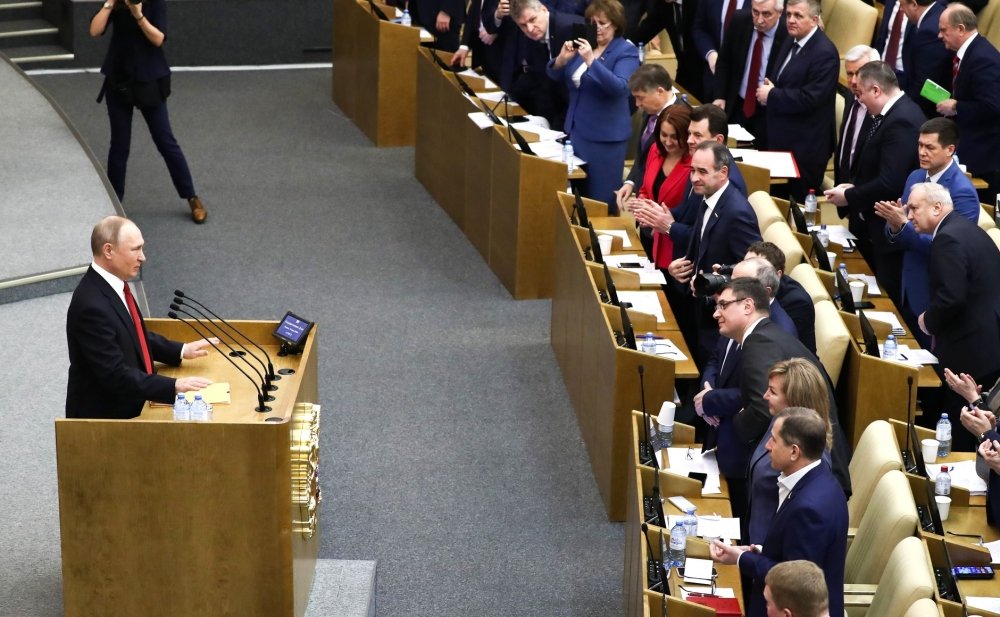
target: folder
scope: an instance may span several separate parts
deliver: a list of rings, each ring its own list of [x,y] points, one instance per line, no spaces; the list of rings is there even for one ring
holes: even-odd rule
[[[947,90],[930,79],[927,79],[921,89],[920,95],[925,98],[936,104],[948,99],[951,98],[951,93]]]

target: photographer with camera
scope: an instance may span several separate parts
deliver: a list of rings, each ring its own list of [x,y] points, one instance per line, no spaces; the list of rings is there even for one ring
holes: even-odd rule
[[[109,22],[112,26],[112,37],[100,72],[106,77],[97,100],[106,99],[111,131],[111,142],[108,154],[107,174],[120,202],[124,195],[127,164],[130,150],[133,109],[139,109],[149,129],[151,136],[167,166],[173,183],[180,197],[187,200],[194,223],[204,223],[207,213],[195,190],[188,164],[172,132],[166,104],[170,91],[170,70],[162,48],[166,39],[167,23],[165,0],[107,0],[91,20],[89,32],[92,37],[104,36]]]

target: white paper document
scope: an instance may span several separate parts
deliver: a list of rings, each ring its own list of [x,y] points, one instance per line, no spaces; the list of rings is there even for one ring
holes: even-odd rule
[[[481,100],[495,103],[499,103],[503,98],[507,94],[502,91],[495,91],[493,92],[481,92],[476,94]],[[509,99],[510,104],[517,105],[514,101]],[[498,111],[502,113],[502,109]]]
[[[952,480],[952,485],[958,487],[966,489],[973,495],[985,495],[987,491],[987,485],[985,481],[976,474],[975,467],[975,460],[970,460],[949,464],[950,473]],[[926,464],[927,476],[931,482],[935,482],[943,463]]]
[[[709,595],[713,595],[713,589],[709,586],[696,586],[688,585],[681,589],[682,595],[682,599],[686,600],[691,595],[695,594],[703,596]],[[731,588],[716,587],[714,590],[714,596],[722,598],[735,598],[734,590]]]
[[[721,494],[721,483],[720,474],[714,450],[703,453],[697,448],[677,448],[671,447],[667,449],[667,468],[673,473],[685,476],[692,472],[706,474],[707,478],[701,492],[702,495]],[[656,455],[660,469],[665,468],[661,449]]]
[[[476,125],[479,128],[484,130],[490,128],[493,124],[492,120],[483,112],[472,112],[467,115]],[[472,99],[466,95],[467,98],[471,101]]]
[[[685,561],[684,581],[699,584],[705,584],[710,585],[713,577],[713,563],[711,559],[687,558]]]
[[[529,144],[529,146],[536,156],[549,160],[562,161],[562,156],[563,144],[553,140],[545,140]],[[586,164],[586,161],[574,155],[574,165],[578,167]]]
[[[858,239],[854,234],[849,231],[848,228],[842,225],[826,225],[826,230],[829,235],[829,240],[842,246],[853,246],[848,241],[854,242]],[[818,225],[809,226],[809,231],[819,231],[821,227]]]
[[[623,230],[613,230],[595,229],[595,232],[598,236],[602,234],[616,236],[622,240],[623,249],[627,249],[632,247],[627,231]]]
[[[730,150],[734,158],[756,167],[762,167],[768,169],[772,178],[799,178],[799,172],[793,156],[791,152],[762,151],[735,148]]]
[[[734,139],[738,142],[751,142],[756,138],[745,128],[739,124],[728,124],[728,136]]]
[[[678,348],[674,342],[669,339],[663,338],[656,338],[656,354],[659,356],[663,356],[675,361],[682,361],[687,360],[687,356]]]
[[[876,277],[872,275],[860,274],[849,274],[848,279],[851,280],[858,280],[867,284],[867,292],[869,296],[881,296],[881,292]]]
[[[890,324],[892,328],[892,333],[896,336],[905,336],[906,331],[894,313],[890,311],[866,311],[865,314],[870,320],[874,320]]]
[[[989,550],[991,555],[991,564],[1000,564],[1000,540],[999,540],[983,544],[983,546]]]
[[[610,267],[614,267],[638,274],[641,285],[662,285],[666,284],[665,277],[661,271],[652,266],[652,265],[645,256],[638,256],[634,254],[620,254],[616,255],[604,255],[604,261]],[[622,267],[623,262],[625,264],[639,264],[639,267]]]
[[[484,86],[489,90],[497,90],[499,87],[487,77],[481,75],[470,69],[466,69],[466,70],[459,72],[458,75],[471,77],[478,78],[484,80]]]
[[[965,598],[969,608],[983,610],[996,613],[1000,613],[1000,597],[985,597],[969,596]]]
[[[520,122],[513,125],[515,128],[523,133],[532,133],[538,136],[538,141],[552,141],[564,137],[565,133],[527,122]]]
[[[698,536],[705,538],[721,538],[725,540],[737,539],[741,537],[740,523],[740,519],[731,517],[723,517],[715,515],[698,516]]]
[[[657,323],[665,323],[666,321],[659,299],[657,292],[653,291],[624,291],[618,290],[618,296],[620,301],[631,303],[631,309],[655,316]]]

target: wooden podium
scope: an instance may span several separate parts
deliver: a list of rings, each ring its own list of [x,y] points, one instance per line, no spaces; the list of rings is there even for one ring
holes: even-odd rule
[[[55,422],[65,616],[174,617],[237,615],[244,617],[302,617],[306,609],[318,552],[318,404],[316,327],[311,333],[300,356],[277,357],[276,322],[243,322],[233,323],[270,353],[276,372],[294,370],[277,381],[270,413],[256,413],[257,395],[249,380],[218,354],[159,369],[165,376],[196,375],[231,384],[231,404],[216,404],[211,422],[173,422],[171,406],[145,406],[140,416],[132,420],[59,419]],[[192,341],[194,332],[178,321],[149,319],[146,327],[175,340]]]

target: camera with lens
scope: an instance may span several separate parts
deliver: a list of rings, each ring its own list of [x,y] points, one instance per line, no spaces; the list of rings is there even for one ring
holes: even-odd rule
[[[701,273],[696,276],[694,280],[694,288],[696,297],[710,297],[720,292],[724,285],[730,281],[734,266],[730,265],[719,266],[716,272],[705,273]]]

